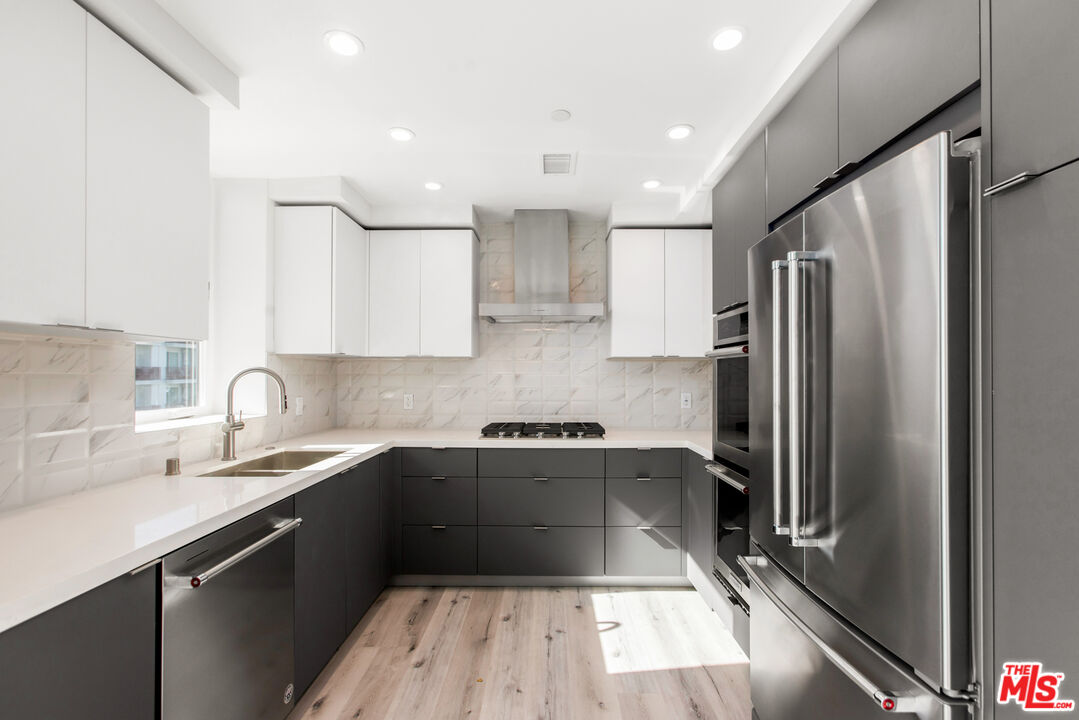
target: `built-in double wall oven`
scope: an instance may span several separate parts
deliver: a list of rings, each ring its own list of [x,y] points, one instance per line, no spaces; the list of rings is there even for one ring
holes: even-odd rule
[[[749,308],[742,304],[715,315],[713,327],[713,350],[709,355],[713,363],[713,411],[712,432],[714,462],[708,465],[708,470],[713,476],[716,525],[713,572],[742,609],[748,611],[748,578],[736,561],[739,556],[749,554],[748,494],[751,488],[748,476],[749,452]]]

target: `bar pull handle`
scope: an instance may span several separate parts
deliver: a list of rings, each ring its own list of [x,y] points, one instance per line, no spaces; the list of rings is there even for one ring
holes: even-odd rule
[[[538,476],[537,477],[533,477],[534,482],[548,482],[550,478],[546,477],[542,477]]]
[[[446,476],[433,476],[432,475],[431,480],[436,481],[444,481],[447,479]]]
[[[436,530],[443,530],[447,529],[447,525],[433,525],[432,524],[431,529]]]
[[[188,581],[192,589],[197,589],[213,578],[287,534],[297,529],[302,523],[302,518],[297,518],[277,525],[272,532],[198,575],[191,577]]]
[[[546,531],[549,529],[548,526],[544,525],[535,525],[537,526],[533,526],[533,530],[538,531]]]
[[[790,534],[790,526],[784,519],[782,499],[784,495],[783,488],[784,470],[782,460],[783,434],[783,400],[781,390],[783,386],[782,367],[782,330],[783,312],[782,303],[783,271],[789,267],[786,260],[772,261],[772,365],[773,485],[773,494],[772,501],[773,517],[772,530],[773,534],[783,536]]]
[[[796,547],[815,547],[819,543],[805,535],[804,499],[805,473],[804,413],[806,402],[804,386],[807,362],[805,348],[805,318],[802,300],[804,290],[803,273],[806,264],[820,259],[815,252],[796,251],[787,254],[788,274],[789,375],[790,471],[789,482],[790,511],[789,515],[790,545]]]
[[[843,177],[856,169],[861,164],[855,160],[845,163],[830,174],[812,186],[816,189],[823,189],[839,181]]]
[[[736,345],[728,347],[713,350],[705,353],[705,357],[711,359],[722,359],[738,357],[743,357],[749,353],[749,345]]]
[[[983,197],[987,198],[992,197],[1024,184],[1040,176],[1041,173],[1027,171],[1018,174],[1001,182],[991,186],[983,191]]]
[[[715,464],[706,464],[705,469],[708,473],[745,495],[749,495],[749,488],[726,472],[722,466]]]
[[[635,480],[642,482],[649,482],[653,479],[649,476],[638,476]]]

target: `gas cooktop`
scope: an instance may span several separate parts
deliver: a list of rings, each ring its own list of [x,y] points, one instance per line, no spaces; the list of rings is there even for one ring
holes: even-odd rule
[[[536,423],[511,422],[489,424],[482,429],[481,433],[482,437],[503,438],[563,438],[567,439],[588,438],[602,438],[606,432],[603,426],[596,422]]]

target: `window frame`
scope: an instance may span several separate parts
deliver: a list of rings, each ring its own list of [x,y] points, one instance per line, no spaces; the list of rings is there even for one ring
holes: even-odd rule
[[[208,416],[212,414],[209,406],[207,389],[208,379],[206,370],[207,350],[205,341],[182,340],[181,342],[196,342],[198,349],[198,371],[196,377],[197,391],[198,395],[196,405],[179,408],[171,408],[135,411],[135,427],[174,420],[178,420]],[[133,392],[132,405],[136,403],[135,392],[135,380],[133,376],[132,381]],[[157,339],[152,344],[174,341],[170,339]]]

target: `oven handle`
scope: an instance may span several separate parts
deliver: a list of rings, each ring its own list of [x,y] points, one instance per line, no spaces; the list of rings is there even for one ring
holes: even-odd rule
[[[773,493],[772,502],[773,516],[772,531],[774,535],[790,535],[790,526],[783,520],[783,506],[781,500],[783,496],[783,474],[782,451],[783,446],[782,383],[782,281],[782,272],[789,266],[785,260],[772,261],[772,372],[773,478]]]
[[[739,357],[743,357],[749,353],[749,345],[737,345],[732,347],[719,348],[705,353],[705,357],[711,359],[723,359]]]
[[[749,488],[724,471],[723,467],[717,464],[710,463],[705,465],[705,468],[708,473],[745,495],[749,495]]]

